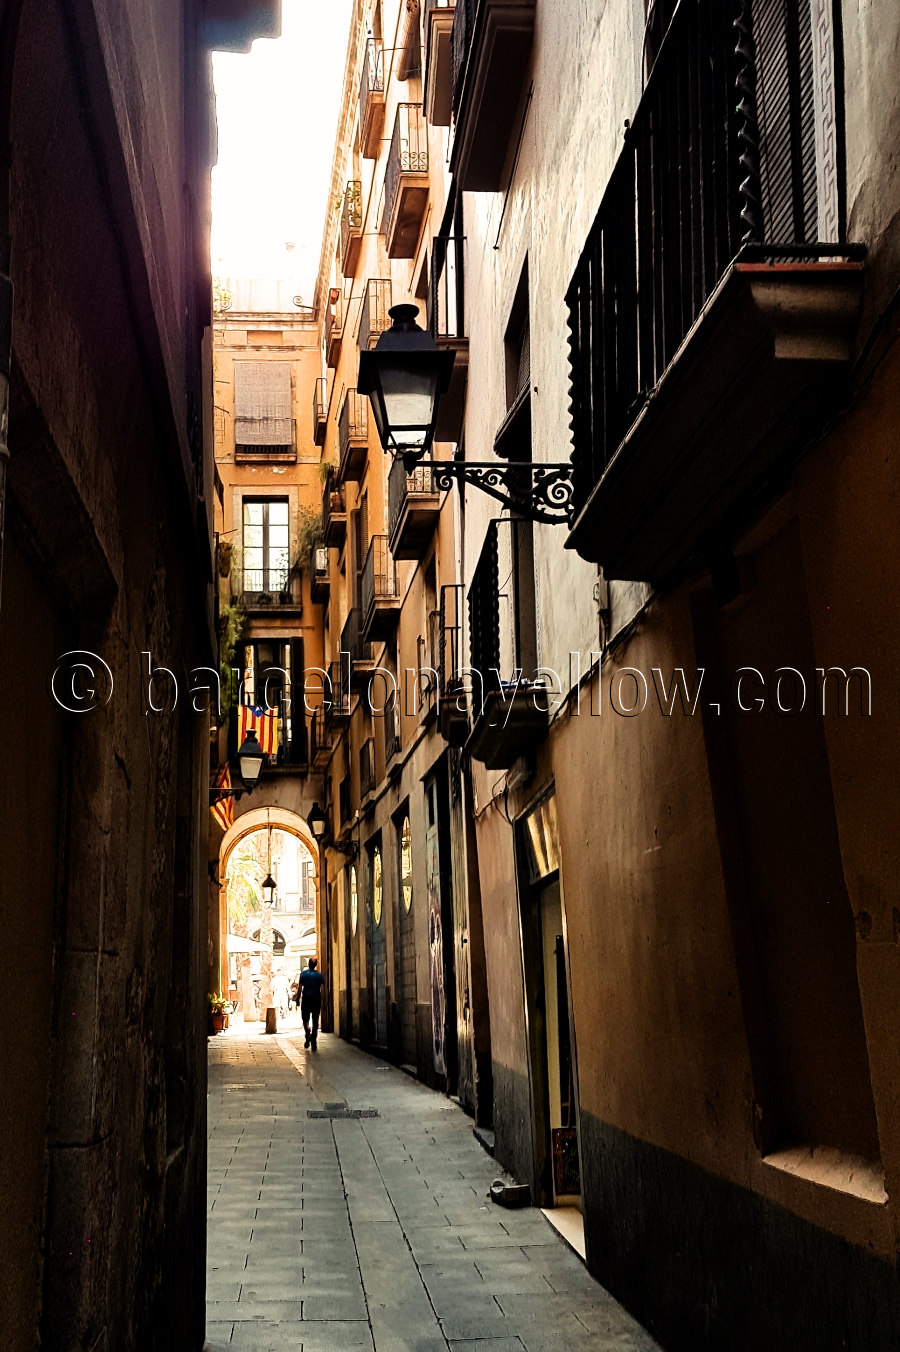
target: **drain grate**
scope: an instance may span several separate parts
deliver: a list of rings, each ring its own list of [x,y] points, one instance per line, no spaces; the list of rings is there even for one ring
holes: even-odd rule
[[[339,1106],[326,1105],[323,1109],[307,1109],[307,1118],[312,1119],[364,1119],[378,1118],[380,1114],[376,1108],[351,1109],[343,1105]]]

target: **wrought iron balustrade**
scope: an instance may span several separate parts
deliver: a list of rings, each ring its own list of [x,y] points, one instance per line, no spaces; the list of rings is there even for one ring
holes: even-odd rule
[[[360,120],[365,123],[369,104],[372,95],[384,95],[385,86],[384,67],[384,51],[380,43],[375,38],[369,38],[366,43],[366,49],[363,57],[360,90]]]
[[[393,537],[405,507],[412,501],[437,494],[432,467],[428,465],[419,465],[412,471],[407,473],[401,459],[396,459],[393,463],[389,476],[388,489],[389,521],[389,535]]]
[[[350,611],[342,631],[341,640],[341,652],[349,654],[349,659],[351,666],[355,663],[364,663],[371,660],[371,644],[362,640],[362,614],[359,607],[354,607]]]
[[[338,434],[340,453],[340,474],[345,478],[351,450],[354,445],[360,446],[366,443],[368,435],[368,399],[358,393],[353,387],[347,391],[340,411],[338,423]]]
[[[400,600],[397,585],[396,563],[390,553],[388,537],[384,535],[376,535],[371,538],[362,573],[361,588],[362,616],[365,624],[377,602]]]
[[[810,6],[803,0],[789,0],[781,7],[765,6],[758,0],[680,0],[654,58],[652,69],[568,292],[575,506],[582,507],[734,259],[820,258],[840,255],[836,181],[817,187],[816,139]]]
[[[433,339],[466,337],[464,271],[464,235],[435,236],[433,243],[431,283],[428,312],[428,326]]]
[[[362,349],[369,349],[375,346],[379,336],[392,325],[389,312],[392,302],[391,279],[370,279],[367,283],[363,296],[358,335],[358,346]]]
[[[473,39],[478,4],[478,0],[456,0],[452,39],[452,58],[453,104],[454,112],[458,112],[462,89],[463,78]]]
[[[397,108],[390,148],[385,172],[383,221],[385,230],[389,227],[404,174],[428,174],[428,148],[427,127],[420,104],[400,103]]]
[[[470,651],[470,660],[473,670],[479,674],[485,690],[499,681],[500,661],[500,620],[499,599],[500,593],[498,531],[497,523],[493,522],[489,525],[479,561],[474,572],[468,595]]]

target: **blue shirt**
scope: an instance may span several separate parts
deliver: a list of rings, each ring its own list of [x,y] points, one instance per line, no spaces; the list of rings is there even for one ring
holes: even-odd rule
[[[299,977],[300,994],[302,1003],[309,1005],[318,1005],[321,1001],[321,993],[324,982],[324,976],[320,970],[306,968],[302,970]]]

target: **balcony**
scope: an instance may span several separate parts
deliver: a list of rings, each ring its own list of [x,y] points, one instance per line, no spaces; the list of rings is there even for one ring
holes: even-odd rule
[[[378,641],[388,638],[394,631],[398,623],[401,603],[397,585],[396,566],[389,549],[388,538],[382,534],[371,538],[362,574],[361,594],[362,604],[362,637],[367,640]]]
[[[350,693],[346,686],[346,669],[341,662],[331,662],[328,668],[328,678],[323,697],[323,725],[327,728],[344,725],[349,717],[349,703]]]
[[[354,607],[349,613],[341,635],[341,653],[349,656],[341,658],[344,663],[349,662],[349,675],[351,690],[346,692],[348,702],[351,691],[357,691],[366,685],[372,670],[373,664],[371,645],[363,635],[362,628],[362,614],[359,607]]]
[[[449,390],[440,401],[435,433],[436,441],[458,442],[461,436],[467,386],[469,346],[465,318],[464,237],[460,234],[436,236],[433,242],[431,282],[428,306],[428,325],[430,333],[439,347],[452,349],[456,354]]]
[[[500,579],[498,525],[495,521],[489,528],[480,559],[474,573],[468,596],[470,641],[470,659],[474,685],[472,714],[473,726],[465,747],[473,759],[481,762],[489,769],[507,769],[545,734],[548,723],[547,691],[543,685],[521,681],[503,681],[502,676],[500,632]]]
[[[371,38],[367,41],[364,55],[360,91],[360,148],[363,158],[377,159],[385,121],[385,102],[384,53],[380,43]]]
[[[360,747],[359,756],[360,786],[360,801],[364,804],[366,799],[374,793],[375,787],[375,771],[374,740],[370,737],[365,740]]]
[[[330,582],[327,547],[319,546],[314,549],[312,561],[312,568],[310,577],[311,597],[314,603],[321,604],[327,604],[330,592]]]
[[[460,583],[442,586],[439,615],[438,648],[439,723],[441,735],[452,746],[460,747],[464,745],[468,732],[467,697],[464,682],[460,675],[460,661],[462,638],[463,588]]]
[[[310,727],[310,763],[316,768],[322,768],[329,762],[334,744],[334,736],[326,721],[324,707],[319,707],[313,711]]]
[[[346,182],[340,223],[341,257],[341,267],[344,278],[354,277],[361,247],[363,227],[362,184],[358,179]]]
[[[346,537],[346,513],[343,493],[337,483],[332,469],[328,474],[323,487],[322,510],[323,532],[323,542],[326,548],[342,548]]]
[[[325,321],[327,365],[333,369],[337,366],[340,354],[343,335],[343,298],[339,289],[332,287],[329,297],[329,306]]]
[[[388,493],[389,499],[389,528],[390,550],[394,560],[420,560],[431,541],[440,514],[440,495],[434,485],[432,468],[420,465],[409,474],[405,470],[402,461],[398,459],[393,462],[389,477]]]
[[[779,485],[843,397],[862,284],[862,252],[840,242],[837,177],[817,157],[807,10],[797,33],[762,34],[755,44],[736,37],[730,14],[712,0],[692,0],[677,7],[568,291],[576,522],[567,543],[587,560],[601,563],[607,577],[658,582],[686,562],[704,558],[712,540],[727,545]],[[740,93],[750,83],[770,97],[752,102]],[[746,145],[760,145],[758,166],[745,152]]]
[[[504,187],[504,170],[520,113],[520,106],[527,80],[535,21],[535,0],[459,0],[455,7],[452,36],[454,136],[450,167],[461,190],[497,192]]]
[[[313,422],[313,438],[314,444],[320,447],[324,444],[327,425],[327,381],[325,377],[320,377],[314,383],[312,404]]]
[[[353,388],[346,392],[340,411],[338,424],[340,457],[338,471],[338,480],[341,485],[348,480],[359,481],[365,466],[368,449],[368,400]]]
[[[406,103],[398,105],[385,174],[383,227],[388,257],[408,259],[415,256],[429,197],[428,154],[427,130],[420,105]]]
[[[363,296],[358,335],[358,345],[361,351],[374,348],[380,335],[392,324],[388,313],[391,307],[391,279],[370,279],[367,283]]]
[[[434,126],[450,126],[453,102],[453,50],[452,37],[454,14],[454,0],[425,0],[424,15],[424,36],[426,57],[425,68],[425,113],[427,121]]]

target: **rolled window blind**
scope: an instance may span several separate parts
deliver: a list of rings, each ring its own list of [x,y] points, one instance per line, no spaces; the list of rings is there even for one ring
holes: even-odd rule
[[[292,447],[293,442],[291,407],[291,368],[288,362],[263,362],[241,361],[235,363],[235,441],[238,446]]]

